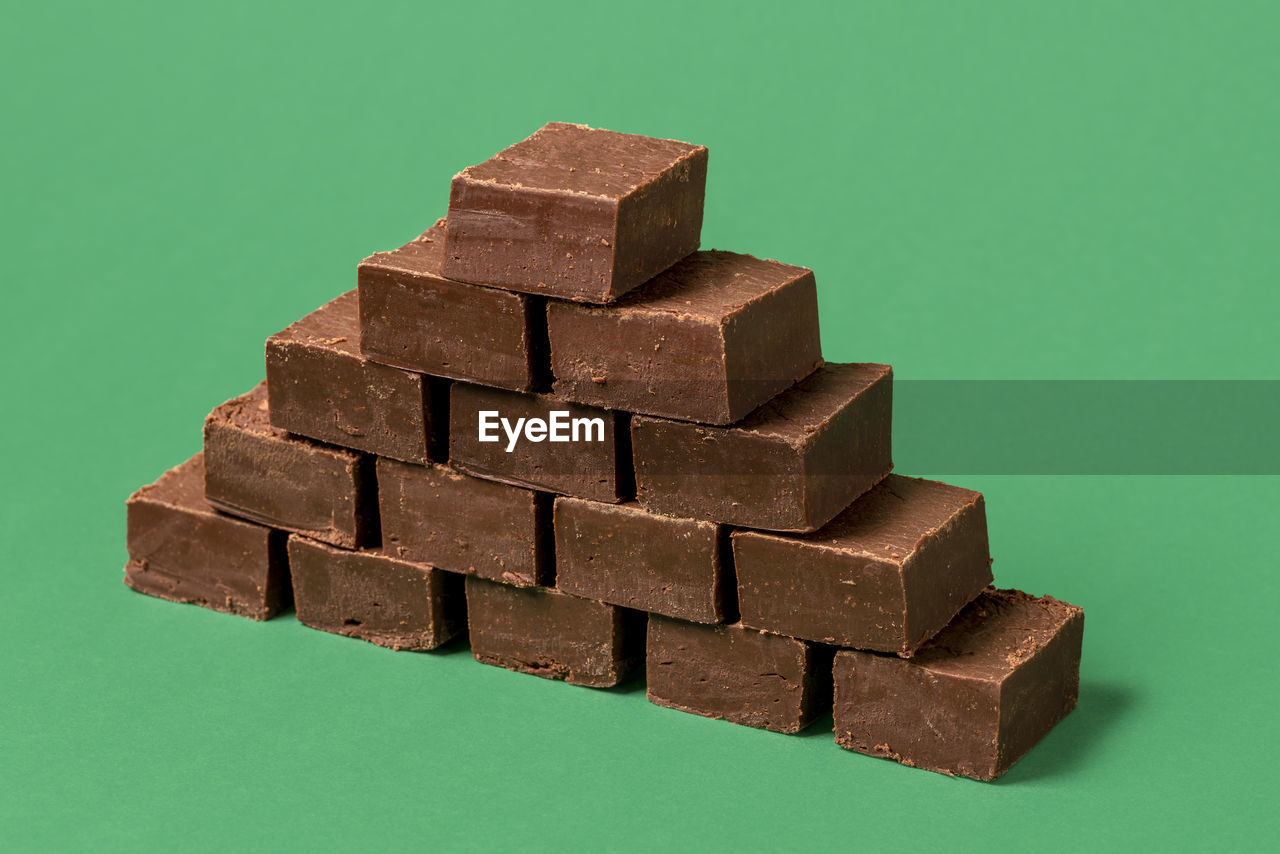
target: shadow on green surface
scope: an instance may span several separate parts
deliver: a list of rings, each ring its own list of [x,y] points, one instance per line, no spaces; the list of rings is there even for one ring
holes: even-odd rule
[[[611,694],[625,695],[640,694],[643,700],[646,690],[646,676],[643,664],[631,673],[618,685],[606,688],[594,689]]]
[[[812,721],[810,725],[800,732],[791,737],[808,739],[813,738],[822,738],[834,741],[834,719],[830,712]]]
[[[1010,785],[1072,775],[1083,767],[1088,757],[1100,748],[1107,734],[1134,705],[1135,695],[1131,687],[1109,683],[1082,682],[1078,706],[1006,774],[993,785]]]

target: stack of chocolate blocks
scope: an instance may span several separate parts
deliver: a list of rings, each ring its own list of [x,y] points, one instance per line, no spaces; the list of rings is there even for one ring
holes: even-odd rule
[[[400,650],[428,650],[464,636],[478,661],[585,686],[610,687],[643,670],[649,698],[659,705],[787,734],[834,710],[836,741],[845,748],[947,773],[989,780],[1003,773],[1076,705],[1083,616],[1077,606],[993,587],[983,497],[977,491],[891,474],[892,371],[883,364],[827,364],[821,356],[815,278],[809,269],[730,252],[698,251],[708,154],[704,146],[553,123],[454,179],[447,217],[398,250],[372,255],[358,267],[358,286],[266,341],[266,382],[213,410],[204,426],[204,451],[128,499],[128,585],[144,593],[264,620],[292,605],[307,626]]]

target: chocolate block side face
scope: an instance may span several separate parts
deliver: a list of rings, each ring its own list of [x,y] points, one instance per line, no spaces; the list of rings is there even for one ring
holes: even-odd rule
[[[1083,612],[1077,609],[1067,617],[1060,631],[1006,680],[1001,692],[1000,750],[998,760],[998,772],[1002,774],[1039,742],[1058,723],[1076,708],[1079,691],[1079,671],[1081,659],[1084,618]]]
[[[427,382],[423,376],[369,361],[359,353],[360,334],[357,293],[351,290],[266,341],[266,366],[271,422],[275,427],[316,440],[409,462],[428,461],[431,407]]]
[[[865,652],[840,651],[833,669],[836,683],[835,719],[838,743],[850,749],[949,774],[989,780],[999,776],[1075,706],[1083,616],[1081,609],[1048,597],[1036,598],[1019,591],[989,588],[910,659],[896,659]]]
[[[695,253],[609,307],[589,307],[556,302],[548,305],[548,325],[556,392],[564,398],[610,408],[712,424],[733,423],[812,372],[821,363],[815,283],[809,270],[730,252],[706,251]]]
[[[891,466],[888,449],[891,368],[872,364],[828,364],[731,427],[716,427],[637,416],[631,420],[638,498],[647,509],[670,515],[685,516],[764,530],[806,532],[818,529],[887,474]]]
[[[892,370],[886,365],[836,365],[831,368],[844,374],[830,386],[862,386],[821,426],[807,445],[805,462],[806,480],[809,485],[807,512],[811,521],[821,527],[890,474],[893,468],[891,447],[892,425]]]
[[[730,378],[730,420],[735,421],[747,416],[758,407],[807,377],[822,365],[816,283],[812,272],[801,268],[790,268],[802,271],[761,298],[750,302],[728,319],[724,330],[727,372]]]
[[[562,497],[555,499],[556,587],[566,592],[620,606],[705,623],[717,623],[724,619],[727,611],[719,529],[714,523],[652,515],[632,504],[616,505]]]
[[[554,571],[550,497],[529,490],[471,477],[439,465],[419,466],[379,458],[377,467],[383,550],[402,559],[518,586],[550,584]]]
[[[156,483],[138,490],[127,502],[127,543],[129,558],[124,583],[139,592],[172,601],[192,604],[258,620],[268,619],[292,603],[284,533],[219,514],[204,499],[204,465],[201,453],[186,462],[164,474]]]
[[[446,258],[442,272],[450,279],[527,293],[588,302],[607,302],[624,291],[614,287],[612,265],[617,236],[617,204],[611,199],[568,192],[519,190],[504,184],[475,179],[463,173],[453,179],[450,195]]]
[[[719,428],[638,416],[632,419],[632,440],[638,501],[648,510],[657,513],[774,530],[799,530],[811,525],[805,510],[806,483],[801,451],[789,443],[771,437],[731,432],[732,428]]]
[[[524,394],[457,383],[450,388],[450,464],[471,475],[515,485],[606,502],[618,502],[630,497],[629,456],[625,448],[625,416],[604,410],[564,402],[548,395]],[[543,427],[536,440],[529,438],[523,425],[540,422]],[[481,441],[481,413],[488,413],[486,434],[491,441]],[[519,434],[513,442],[508,429]],[[502,426],[499,419],[507,419],[507,426]]]
[[[923,542],[903,567],[907,606],[907,651],[915,649],[942,630],[966,605],[977,597],[993,581],[984,498],[976,493],[972,502],[961,509]]]
[[[699,318],[631,312],[624,309],[590,307],[552,301],[546,306],[555,394],[563,399],[620,410],[681,418],[707,423],[723,423],[732,420],[724,358],[724,346],[719,325]]]
[[[744,628],[739,625],[704,626],[652,615],[649,620],[646,668],[648,698],[656,704],[743,725],[787,733],[799,732],[830,707],[830,679],[814,671],[824,659],[803,641]]]
[[[743,624],[752,627],[839,646],[909,655],[946,624],[992,580],[982,494],[937,482],[891,475],[820,530],[810,534],[791,536],[741,530],[732,534]]]
[[[650,182],[642,185],[621,200],[619,207],[613,294],[617,296],[639,286],[698,249],[704,210],[705,188],[709,151],[703,147],[692,148]]]
[[[452,281],[439,274],[444,255],[443,219],[417,239],[394,251],[376,254],[362,261],[358,268],[361,352],[372,361],[418,372],[516,390],[531,390],[542,373],[541,360],[546,356],[536,348],[538,336],[532,334],[534,327],[544,322],[542,301],[524,295]]]
[[[843,650],[836,654],[834,667],[836,743],[848,749],[947,774],[990,780],[997,776],[999,700],[998,684],[987,680],[973,680],[940,676],[903,660],[869,653]]]
[[[705,184],[706,148],[553,122],[498,155],[455,176],[451,190],[443,272],[448,278],[542,295],[591,302],[607,302],[637,286],[697,248]]]
[[[346,548],[377,544],[379,534],[371,462],[349,450],[324,446],[291,435],[270,426],[265,384],[212,410],[204,425],[205,490],[207,502],[222,511],[266,525],[301,533]]]
[[[396,650],[432,650],[466,630],[465,597],[462,578],[428,566],[409,563],[378,552],[341,550],[295,535],[289,538],[288,550],[298,620],[315,629],[359,639]]]
[[[732,538],[742,624],[747,626],[817,642],[891,652],[904,651],[908,645],[905,636],[906,606],[900,568],[895,562],[876,556],[835,549],[803,547],[795,540],[758,532],[734,531]]]
[[[636,622],[636,616],[616,607],[543,588],[517,588],[467,576],[466,589],[471,644],[474,658],[481,662],[529,674],[592,687],[609,687],[617,684],[642,662],[643,625]]]

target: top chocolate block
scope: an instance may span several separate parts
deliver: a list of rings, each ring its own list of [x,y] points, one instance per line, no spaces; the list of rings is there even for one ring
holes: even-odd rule
[[[586,302],[607,303],[650,279],[699,247],[708,153],[704,146],[551,122],[525,140],[454,176],[447,220],[446,255],[442,271],[449,279]]]
[[[547,306],[548,331],[556,393],[565,399],[597,406],[711,424],[727,424],[738,420],[813,372],[822,363],[815,278],[810,270],[733,252],[703,251],[691,255],[610,306],[587,306],[551,300]]]

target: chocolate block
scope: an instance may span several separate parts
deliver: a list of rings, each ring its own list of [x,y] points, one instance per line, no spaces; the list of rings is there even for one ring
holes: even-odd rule
[[[448,215],[444,274],[451,279],[576,300],[605,303],[646,281],[699,247],[708,149],[681,142],[592,129],[581,125],[551,123],[487,161],[466,169],[453,178]]]
[[[474,478],[440,465],[419,466],[379,458],[377,468],[384,551],[410,561],[425,563],[447,571],[470,574],[517,586],[550,584],[554,573],[551,496],[495,482]]]
[[[454,383],[450,394],[450,464],[477,477],[601,501],[616,502],[630,497],[633,492],[630,455],[627,446],[629,436],[625,414],[568,403],[550,395],[521,393]]]
[[[410,462],[425,462],[429,456],[429,437],[446,417],[423,376],[370,361],[361,355],[357,292],[353,290],[344,294],[268,339],[266,347],[266,368],[272,426],[324,442]]]
[[[444,219],[402,248],[368,257],[358,267],[361,350],[370,360],[419,372],[517,390],[529,390],[548,383],[544,299],[445,279],[440,272],[444,254]]]
[[[251,391],[216,407],[207,418],[204,427],[205,494],[209,503],[222,511],[270,526],[297,532],[346,548],[377,544],[379,536],[373,461],[354,451],[314,443],[270,426],[266,385],[261,383]]]
[[[808,269],[729,252],[696,252],[611,306],[599,307],[552,301],[546,308],[556,395],[568,400],[622,410],[721,425],[738,420],[806,376],[822,363],[815,279]]]
[[[932,481],[891,475],[816,533],[791,536],[751,531],[734,531],[733,546],[743,624],[755,628],[842,646],[908,655],[940,630],[992,581],[984,501],[980,493]]]
[[[659,705],[730,722],[785,733],[799,732],[831,707],[830,651],[795,639],[749,629],[738,624],[707,626],[652,615],[649,620],[646,661],[647,694],[650,700]]]
[[[950,625],[909,659],[843,650],[834,659],[836,742],[848,749],[947,774],[990,780],[1003,774],[1077,704],[1084,612],[1078,607],[1047,597],[1035,598],[1019,591],[989,589],[963,611]]]
[[[468,576],[465,583],[472,652],[477,661],[529,674],[591,687],[615,686],[642,663],[645,615],[545,588],[517,588]]]
[[[154,483],[139,490],[127,500],[127,548],[129,556],[124,582],[136,591],[172,601],[195,604],[214,610],[261,620],[268,619],[292,603],[284,533],[218,513],[204,498],[205,476],[203,454],[199,454],[167,472]]]
[[[622,606],[703,623],[718,623],[734,612],[734,595],[727,539],[714,523],[654,515],[631,503],[614,505],[560,496],[554,503],[556,586],[565,592]]]
[[[654,512],[776,531],[814,531],[827,523],[854,500],[884,478],[891,469],[890,434],[892,403],[892,371],[889,366],[873,364],[828,364],[731,427],[707,426],[642,416],[632,418],[632,438],[638,501]]]
[[[431,650],[466,630],[465,602],[462,578],[429,566],[407,562],[374,550],[346,551],[295,535],[289,537],[288,550],[297,618],[306,625],[327,632],[360,639],[396,650]]]

